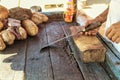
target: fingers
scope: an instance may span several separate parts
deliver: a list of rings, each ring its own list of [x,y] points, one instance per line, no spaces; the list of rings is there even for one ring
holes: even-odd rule
[[[85,33],[83,32],[78,33],[81,35],[82,35]]]
[[[113,42],[116,42],[117,44],[120,43],[120,37],[118,38]]]
[[[110,28],[106,31],[106,35],[112,42],[119,43],[120,41],[120,36],[119,29],[117,29],[110,27],[112,28]]]
[[[115,31],[114,33],[112,29],[111,32],[108,33],[107,36],[111,41],[113,39],[111,38],[115,35]]]
[[[94,29],[96,30],[92,30],[87,32],[80,32],[81,35],[91,36],[95,36],[98,31],[98,29]]]
[[[116,33],[113,31],[115,31],[113,27],[114,26],[112,26],[108,28],[106,32],[106,36],[110,39],[112,39],[112,36]]]
[[[114,34],[110,40],[116,43],[120,43],[120,36],[117,34],[115,34],[115,36]]]
[[[95,36],[96,34],[96,32],[85,32],[84,35],[89,36]]]
[[[98,33],[93,33],[90,35],[96,35]]]
[[[112,41],[115,42],[117,40],[118,36],[119,35],[113,35],[111,38]]]
[[[95,30],[91,30],[87,32],[82,32],[79,34],[83,35],[92,36],[96,35],[96,34],[98,31],[98,29],[93,29]],[[94,20],[88,20],[83,28],[88,27],[88,25],[92,24],[93,23],[97,21],[93,19]]]
[[[108,34],[113,30],[110,28],[108,28],[105,35],[108,36]],[[109,36],[110,36],[110,35],[109,34]]]
[[[86,22],[84,26],[85,27],[87,27],[89,24],[89,22]]]
[[[118,33],[120,29],[119,25],[117,24],[119,23],[114,23],[116,24],[112,24],[108,29],[107,28],[106,35],[110,40],[115,41],[120,34]]]

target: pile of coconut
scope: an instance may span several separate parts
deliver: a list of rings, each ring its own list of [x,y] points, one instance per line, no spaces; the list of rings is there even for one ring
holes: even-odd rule
[[[6,45],[11,45],[13,44],[15,40],[22,40],[26,39],[28,35],[30,36],[34,36],[38,34],[38,27],[37,25],[41,23],[46,22],[48,21],[48,17],[46,15],[39,13],[32,13],[30,9],[23,8],[19,7],[12,8],[8,10],[7,8],[1,5],[0,6],[0,51],[4,50],[6,47]]]

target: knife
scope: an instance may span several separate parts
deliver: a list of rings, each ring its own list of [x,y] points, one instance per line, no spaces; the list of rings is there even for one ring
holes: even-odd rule
[[[43,46],[40,50],[40,51],[46,48],[50,47],[54,44],[59,42],[63,40],[71,37],[76,35],[81,32],[86,32],[97,28],[101,26],[102,23],[100,22],[95,22],[89,25],[83,29],[81,31],[81,29],[75,33],[64,37],[52,42],[48,43],[48,44]]]

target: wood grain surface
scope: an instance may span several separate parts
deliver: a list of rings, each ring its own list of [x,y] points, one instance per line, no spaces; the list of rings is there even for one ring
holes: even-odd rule
[[[64,40],[57,43],[48,48],[47,48],[40,52],[40,48],[44,45],[45,45],[55,40],[62,38],[66,36],[64,30],[67,31],[68,36],[71,33],[69,28],[77,23],[66,23],[63,21],[50,21],[52,22],[44,23],[39,25],[39,34],[33,37],[28,37],[28,39],[21,41],[15,41],[15,43],[13,45],[9,46],[5,49],[5,51],[0,52],[0,80],[112,80],[108,74],[100,64],[94,63],[86,64],[82,62],[79,58],[79,52],[76,56],[76,54],[73,52],[78,50],[72,50],[70,49],[73,48],[75,49],[75,46],[72,46],[72,42],[74,42],[69,40]],[[70,42],[71,42],[71,44],[67,43]]]

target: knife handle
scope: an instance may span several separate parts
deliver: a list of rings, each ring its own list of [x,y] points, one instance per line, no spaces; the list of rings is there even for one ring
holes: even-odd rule
[[[89,31],[97,28],[101,26],[102,23],[100,22],[95,22],[91,24],[86,27],[85,26],[85,31]]]

